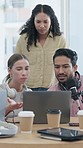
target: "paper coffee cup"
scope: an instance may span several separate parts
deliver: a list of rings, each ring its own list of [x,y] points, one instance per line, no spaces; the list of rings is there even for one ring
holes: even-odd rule
[[[34,113],[31,111],[20,111],[18,115],[19,117],[20,124],[20,128],[21,132],[25,132],[30,133],[32,132],[32,129],[34,117]]]
[[[78,116],[79,125],[80,129],[83,129],[83,110],[79,110],[77,114]]]
[[[47,119],[49,128],[50,127],[59,127],[60,123],[61,113],[61,111],[56,109],[49,109],[47,113]]]

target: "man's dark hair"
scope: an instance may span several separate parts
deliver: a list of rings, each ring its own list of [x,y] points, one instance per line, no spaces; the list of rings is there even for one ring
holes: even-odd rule
[[[57,50],[54,54],[53,58],[53,62],[54,62],[55,58],[59,56],[65,56],[69,58],[70,59],[71,59],[72,66],[75,66],[77,62],[78,58],[78,56],[76,52],[70,49],[66,48],[61,48]]]

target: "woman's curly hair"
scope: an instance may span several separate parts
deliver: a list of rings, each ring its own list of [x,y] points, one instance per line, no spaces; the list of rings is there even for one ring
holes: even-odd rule
[[[24,34],[25,32],[27,35],[26,39],[28,36],[27,45],[27,49],[29,52],[29,46],[31,46],[34,42],[35,47],[37,42],[38,37],[38,33],[35,27],[34,22],[35,17],[38,13],[43,12],[49,16],[51,20],[51,25],[49,31],[50,32],[51,30],[51,32],[53,36],[53,37],[58,36],[59,36],[63,33],[60,32],[60,28],[59,23],[54,11],[53,10],[49,5],[44,5],[40,4],[36,5],[36,6],[32,11],[32,12],[31,16],[28,20],[20,29],[20,35]]]

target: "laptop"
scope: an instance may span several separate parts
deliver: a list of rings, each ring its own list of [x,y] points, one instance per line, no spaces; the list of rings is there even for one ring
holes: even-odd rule
[[[69,91],[24,91],[23,96],[23,110],[26,111],[33,111],[35,113],[34,122],[34,123],[39,124],[39,123],[44,124],[48,123],[47,122],[47,113],[48,109],[57,109],[61,110],[62,114],[61,115],[61,121],[59,122],[64,123],[69,123],[70,119],[70,106],[71,92]]]
[[[5,115],[7,103],[7,94],[5,89],[4,91],[1,87],[0,89],[0,120],[4,121],[5,119]]]

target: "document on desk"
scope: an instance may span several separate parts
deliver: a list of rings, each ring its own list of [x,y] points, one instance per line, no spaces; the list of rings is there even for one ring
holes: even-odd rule
[[[53,128],[49,129],[44,129],[36,131],[40,134],[41,139],[42,138],[54,140],[69,141],[83,140],[83,131],[78,130],[74,130],[65,128]]]
[[[47,135],[41,134],[40,137],[44,139],[54,140],[61,141],[63,139],[56,137],[49,136]]]

